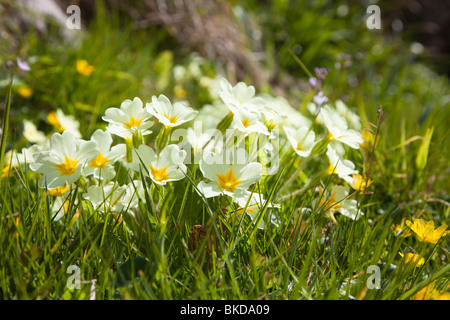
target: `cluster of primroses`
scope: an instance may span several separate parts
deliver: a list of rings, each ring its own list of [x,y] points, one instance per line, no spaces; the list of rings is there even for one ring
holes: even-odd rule
[[[314,120],[309,119],[293,108],[284,98],[261,94],[257,95],[254,87],[241,82],[233,86],[226,79],[222,78],[209,83],[217,95],[214,103],[204,106],[198,111],[181,102],[172,102],[164,95],[152,96],[150,101],[144,104],[138,97],[123,101],[119,108],[108,108],[101,118],[107,123],[106,130],[97,129],[88,140],[83,140],[79,128],[79,124],[73,117],[58,110],[49,114],[46,119],[57,131],[48,139],[29,121],[24,121],[24,136],[35,144],[18,154],[10,155],[9,167],[5,165],[3,175],[7,176],[14,164],[27,163],[32,170],[41,174],[40,186],[47,189],[49,194],[55,197],[53,204],[56,221],[63,216],[68,192],[81,177],[88,183],[82,197],[91,202],[96,211],[117,213],[137,208],[139,198],[145,200],[142,176],[150,178],[154,184],[164,186],[170,182],[185,179],[189,173],[186,165],[194,163],[194,169],[199,168],[202,175],[195,188],[201,196],[208,198],[225,195],[254,218],[260,207],[280,207],[276,204],[265,204],[265,195],[251,188],[265,176],[275,174],[279,169],[280,159],[289,152],[303,163],[324,152],[328,158],[324,165],[324,173],[338,176],[327,188],[318,187],[318,200],[313,205],[322,207],[335,222],[334,213],[338,212],[355,221],[363,215],[350,189],[362,190],[371,183],[362,178],[353,162],[345,157],[348,149],[360,149],[364,142],[360,119],[341,101],[331,104],[316,105],[312,103],[308,106]],[[119,185],[116,178],[116,161],[128,170],[131,178],[128,184]],[[148,139],[156,127],[159,131],[155,139]],[[313,126],[322,128],[315,132]]]

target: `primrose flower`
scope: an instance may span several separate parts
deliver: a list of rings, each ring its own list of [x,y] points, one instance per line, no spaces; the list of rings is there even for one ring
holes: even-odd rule
[[[353,199],[348,199],[349,192],[349,188],[346,186],[337,186],[332,187],[330,191],[324,191],[319,186],[320,202],[314,201],[321,207],[325,208],[328,212],[332,220],[336,223],[336,221],[334,218],[334,212],[338,212],[343,215],[353,220],[358,220],[362,217],[363,213],[357,208],[357,201]]]
[[[23,136],[30,142],[34,143],[41,144],[45,143],[47,139],[45,135],[42,131],[39,131],[35,125],[31,121],[25,120],[23,122],[24,127],[23,130]]]
[[[18,154],[16,150],[10,150],[4,154],[4,164],[2,169],[1,176],[3,178],[9,177],[13,176],[14,168],[19,166],[23,162],[23,158],[21,154]]]
[[[359,116],[355,113],[341,100],[337,100],[335,103],[336,110],[338,114],[339,114],[346,119],[348,124],[350,128],[359,131],[363,130],[362,129],[361,120]]]
[[[99,212],[104,213],[108,212],[117,213],[122,212],[123,206],[120,200],[126,192],[126,186],[119,186],[115,183],[111,181],[106,184],[102,186],[98,185],[90,185],[87,189],[87,191],[83,194],[83,198],[91,202],[94,209]]]
[[[400,251],[399,254],[403,259],[404,257],[404,264],[408,264],[411,263],[415,265],[415,267],[419,267],[423,265],[425,261],[423,257],[422,258],[418,255],[413,253],[407,253],[406,256],[402,253]]]
[[[76,181],[80,177],[83,166],[90,161],[95,158],[99,151],[94,142],[90,141],[77,140],[72,132],[65,130],[62,134],[54,133],[50,139],[50,151],[43,151],[34,155],[34,162],[30,164],[31,170],[44,174],[40,181],[40,185],[50,188],[55,188],[66,184],[70,184]]]
[[[270,134],[267,127],[260,121],[260,114],[253,109],[243,106],[235,111],[233,117],[233,127],[241,132],[246,133],[250,133],[254,132],[269,136],[268,135]]]
[[[224,103],[220,101],[213,101],[212,104],[206,104],[200,109],[195,122],[202,123],[202,129],[206,130],[211,129],[216,129],[218,125],[223,119],[225,114],[229,113],[228,109]]]
[[[87,163],[83,170],[83,174],[86,176],[93,175],[97,179],[104,179],[108,180],[113,178],[115,175],[114,165],[113,167],[114,162],[126,156],[126,148],[125,144],[120,144],[116,145],[111,148],[113,140],[109,132],[98,129],[93,133],[91,137],[91,141],[95,142],[99,151],[96,157]]]
[[[203,88],[207,89],[208,92],[210,97],[215,100],[220,98],[219,94],[220,90],[220,85],[219,83],[221,78],[217,76],[213,78],[212,78],[205,76],[201,76],[199,83]]]
[[[232,113],[234,114],[238,113],[239,109],[244,106],[251,106],[255,104],[260,104],[262,99],[255,97],[255,86],[248,86],[243,82],[239,82],[233,87],[225,78],[219,79],[220,90],[219,95],[222,100]]]
[[[6,177],[11,175],[13,173],[12,168],[18,167],[23,164],[30,164],[34,162],[34,155],[40,152],[49,150],[49,144],[48,140],[45,144],[39,145],[35,144],[27,148],[22,148],[21,153],[19,153],[15,150],[10,150],[5,153],[4,160],[4,165],[2,173],[2,177]]]
[[[338,141],[345,144],[354,149],[359,149],[360,144],[363,143],[363,139],[361,133],[355,130],[349,128],[346,120],[340,114],[333,110],[327,104],[320,109],[320,114],[322,115],[324,123],[330,133],[329,137],[332,140]]]
[[[164,126],[169,127],[175,127],[180,125],[193,119],[197,116],[198,112],[181,102],[176,102],[172,104],[170,100],[166,96],[162,94],[158,96],[160,97],[152,96],[152,101],[146,104],[146,110],[151,114],[157,118]]]
[[[301,157],[308,157],[311,153],[312,150],[316,144],[315,139],[315,132],[311,131],[307,127],[303,127],[296,129],[289,127],[285,126],[284,130],[289,141],[296,153]]]
[[[266,201],[262,194],[257,193],[253,193],[247,192],[244,196],[234,199],[234,202],[238,203],[239,207],[237,214],[241,214],[245,211],[251,218],[255,223],[258,216],[259,212],[264,206]],[[267,203],[267,208],[279,208],[282,207],[278,204]],[[275,215],[270,214],[271,222],[278,226],[278,222]],[[266,224],[262,218],[258,226],[259,229],[264,229]]]
[[[125,192],[121,198],[120,199],[120,205],[122,206],[122,210],[125,210],[134,209],[138,207],[139,199],[144,200],[145,200],[145,192],[144,187],[142,181],[138,180],[134,180],[125,185]]]
[[[306,127],[310,127],[312,123],[310,119],[306,117],[296,109],[290,105],[290,103],[283,97],[279,96],[275,97],[265,93],[257,96],[262,99],[265,103],[266,108],[270,109],[275,112],[280,116],[276,121],[279,127],[290,126],[294,128]],[[265,116],[264,111],[262,111],[264,118]]]
[[[267,128],[267,129],[270,133],[274,128],[279,126],[287,117],[287,115],[286,114],[281,112],[273,107],[266,106],[262,107],[260,111],[262,115],[262,120]]]
[[[421,219],[413,219],[413,222],[407,220],[406,223],[409,228],[416,234],[417,239],[421,242],[426,242],[434,244],[438,242],[440,238],[450,233],[450,231],[446,231],[447,225],[445,224],[435,229],[434,221],[430,221],[426,222]]]
[[[95,69],[95,67],[91,65],[87,62],[87,60],[82,59],[76,61],[76,68],[77,72],[85,76],[88,76],[92,74],[92,73]]]
[[[143,132],[150,128],[153,124],[153,122],[148,120],[153,116],[143,107],[142,100],[136,96],[133,100],[127,99],[122,102],[120,108],[109,108],[105,111],[105,115],[101,117],[105,121],[109,123],[107,130],[114,134],[121,136],[121,137],[127,134],[120,132],[123,131],[131,134],[138,130]]]
[[[68,194],[65,195],[56,197],[55,198],[52,204],[51,208],[53,216],[52,217],[52,221],[56,222],[60,220],[68,213],[70,204],[70,200],[68,196]]]
[[[327,174],[337,174],[340,178],[344,180],[350,184],[354,183],[354,177],[349,175],[358,174],[358,172],[355,168],[354,163],[349,160],[341,159],[335,149],[328,143],[326,155],[328,156],[329,162],[329,167],[327,170]]]
[[[120,186],[113,182],[112,181],[102,186],[96,185],[90,185],[87,190],[83,195],[83,199],[89,200],[95,210],[101,213],[111,213],[115,215],[122,213],[122,212],[134,209],[138,206],[138,200],[145,197],[142,181],[138,180],[134,180],[128,184]]]
[[[173,144],[166,146],[160,153],[158,157],[150,146],[142,144],[137,150],[133,150],[133,162],[129,164],[130,168],[138,172],[142,170],[143,174],[150,177],[155,184],[164,185],[168,182],[181,180],[185,177],[186,167],[183,162],[186,156],[186,151],[180,150],[178,146]]]
[[[71,131],[75,138],[81,138],[81,134],[79,131],[79,123],[73,116],[69,115],[65,115],[61,109],[56,109],[58,110],[50,112],[47,116],[47,120],[54,128],[57,132],[61,133],[66,130]]]
[[[204,151],[210,151],[212,152],[220,150],[223,146],[223,142],[217,136],[213,134],[212,130],[208,130],[205,132],[199,132],[194,129],[189,127],[187,128],[186,141],[188,145],[192,148],[192,151],[195,157],[199,156]],[[215,130],[214,133],[218,133]]]
[[[225,152],[222,154],[217,154],[210,152],[205,153],[199,164],[200,169],[204,177],[210,180],[209,182],[201,181],[198,185],[198,189],[206,198],[218,196],[222,194],[239,197],[244,196],[250,186],[260,180],[262,176],[262,164],[255,162],[248,163],[248,155],[239,158],[238,151],[234,154]]]

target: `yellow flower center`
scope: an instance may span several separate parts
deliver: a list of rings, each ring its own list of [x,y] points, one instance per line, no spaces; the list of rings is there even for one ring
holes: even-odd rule
[[[300,151],[304,150],[300,142],[298,142],[296,150],[297,149],[299,151]]]
[[[277,124],[273,122],[268,122],[266,119],[265,124],[269,131],[273,130],[276,126]]]
[[[237,210],[236,214],[238,215],[242,215],[244,213],[244,208],[241,208]],[[251,207],[247,207],[247,210],[245,212],[250,213],[254,213],[254,209]]]
[[[328,207],[330,207],[325,209],[330,210],[334,211],[339,209],[342,208],[341,202],[337,203],[339,202],[336,200],[336,191],[334,191],[326,200],[323,196],[320,201],[320,206],[323,206]],[[320,192],[322,195],[322,192],[320,188]]]
[[[331,162],[331,160],[328,168],[326,172],[326,174],[330,175],[334,173],[335,173],[335,167]]]
[[[131,129],[133,127],[137,127],[141,125],[142,119],[137,120],[137,119],[134,118],[134,116],[132,116],[129,121],[129,122],[122,123],[128,128],[126,129]]]
[[[104,157],[100,151],[99,154],[90,162],[90,166],[95,168],[104,169],[107,164],[109,161],[109,159]]]
[[[343,136],[340,136],[336,138],[337,137],[333,137],[335,136],[330,132],[328,136],[329,139],[332,140],[338,140],[343,138]]]
[[[243,180],[239,180],[236,178],[232,169],[231,169],[224,175],[217,174],[219,185],[223,190],[227,190],[228,191],[233,192],[242,181]]]
[[[248,119],[244,119],[243,121],[242,119],[242,123],[245,128],[247,128],[249,126],[249,122]]]
[[[166,114],[163,115],[168,119],[170,123],[175,124],[177,120],[177,117],[175,116],[170,117]]]
[[[332,210],[336,210],[342,208],[342,206],[340,202],[338,204],[335,196],[336,194],[336,192],[337,191],[333,192],[331,196],[329,198],[329,203],[332,204],[333,204],[330,209]]]
[[[61,175],[65,176],[69,176],[75,173],[77,166],[78,160],[74,160],[70,159],[66,154],[64,163],[63,163],[56,165],[56,167],[59,171]]]
[[[169,176],[167,174],[167,167],[166,167],[159,169],[155,169],[157,168],[150,167],[151,174],[154,180],[158,182],[161,182],[169,179]]]

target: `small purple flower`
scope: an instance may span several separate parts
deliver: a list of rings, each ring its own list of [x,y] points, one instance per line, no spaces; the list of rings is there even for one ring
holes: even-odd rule
[[[29,65],[26,61],[22,61],[18,56],[17,61],[17,65],[19,68],[20,69],[24,71],[30,71],[31,69]]]
[[[322,91],[319,91],[314,97],[313,99],[315,104],[316,104],[318,109],[325,103],[328,102],[328,98],[324,95]]]
[[[320,80],[324,80],[326,76],[328,73],[327,69],[325,68],[316,68],[318,67],[314,68],[314,71],[316,75],[319,79]]]
[[[317,84],[317,79],[313,77],[312,78],[308,78],[310,79],[308,80],[311,87],[314,89],[316,88],[318,83]]]

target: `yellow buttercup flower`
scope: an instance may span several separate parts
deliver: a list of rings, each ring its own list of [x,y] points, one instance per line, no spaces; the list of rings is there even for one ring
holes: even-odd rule
[[[412,295],[411,300],[450,300],[450,292],[446,292],[440,291],[434,288],[435,284],[435,282],[430,283],[430,284],[419,291],[413,296]]]
[[[32,96],[33,92],[33,89],[24,86],[17,89],[17,91],[21,97],[26,98],[26,99]]]
[[[371,185],[373,181],[370,179],[366,181],[363,178],[360,174],[353,174],[352,176],[353,180],[350,185],[354,190],[363,190]]]
[[[85,76],[90,76],[95,69],[95,67],[91,65],[89,65],[89,64],[86,60],[82,59],[84,60],[77,60],[76,65],[77,72]]]
[[[12,176],[13,170],[11,166],[7,165],[8,166],[3,167],[1,177],[4,178]]]
[[[412,233],[410,229],[406,228],[404,225],[404,221],[402,221],[401,224],[393,225],[391,226],[391,230],[393,231],[396,236],[404,237],[408,237],[411,236]]]
[[[420,258],[420,256],[416,254],[412,253],[407,253],[406,256],[400,252],[399,251],[399,255],[403,258],[404,258],[404,264],[408,264],[411,263],[415,265],[417,267],[419,267],[423,265],[425,261],[424,258]]]
[[[450,300],[450,292],[445,292],[443,293],[439,293],[439,295],[434,299],[437,300]]]
[[[436,294],[437,290],[434,289],[434,282],[432,283],[420,290],[413,296],[412,295],[411,300],[429,300],[433,298]]]
[[[432,221],[425,222],[424,220],[420,219],[413,219],[413,222],[407,220],[406,223],[416,235],[418,240],[422,242],[428,242],[434,244],[438,242],[440,238],[448,234],[450,231],[446,231],[447,227],[445,224],[441,226],[434,230],[434,222]]]

